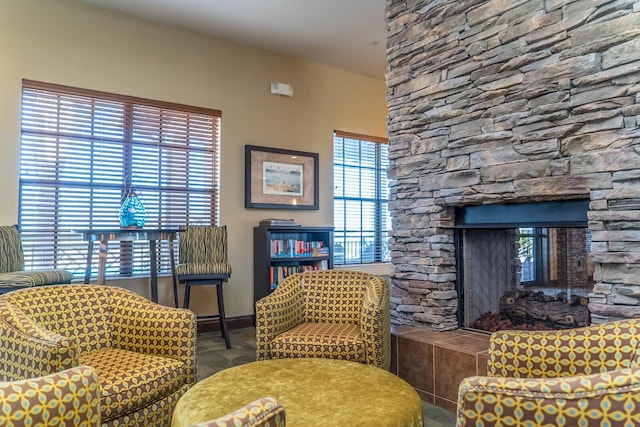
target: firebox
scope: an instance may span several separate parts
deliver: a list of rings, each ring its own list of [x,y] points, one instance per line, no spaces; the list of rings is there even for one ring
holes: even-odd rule
[[[458,303],[458,318],[460,327],[485,331],[505,329],[559,329],[589,325],[588,294],[593,287],[593,264],[590,259],[590,235],[587,225],[588,199],[566,201],[456,207],[455,236]]]

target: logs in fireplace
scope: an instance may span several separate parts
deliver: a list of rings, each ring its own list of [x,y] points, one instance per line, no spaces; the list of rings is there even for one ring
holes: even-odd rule
[[[493,332],[500,330],[516,329],[523,330],[542,330],[565,329],[586,326],[590,324],[588,305],[588,298],[575,295],[569,298],[565,292],[552,296],[540,291],[523,290],[504,293],[499,302],[499,313],[485,313],[469,325],[469,328]]]

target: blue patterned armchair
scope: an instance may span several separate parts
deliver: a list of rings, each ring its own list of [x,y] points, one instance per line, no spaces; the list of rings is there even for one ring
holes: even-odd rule
[[[575,426],[606,425],[610,427],[640,426],[640,368],[638,364],[640,352],[640,320],[631,319],[562,331],[501,331],[491,335],[487,375],[467,378],[461,382],[458,395],[457,427],[496,426]]]

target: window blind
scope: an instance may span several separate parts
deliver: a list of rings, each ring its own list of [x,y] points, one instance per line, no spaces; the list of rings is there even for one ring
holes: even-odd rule
[[[145,228],[175,228],[187,224],[217,224],[219,205],[219,144],[221,111],[45,83],[23,80],[22,96],[19,194],[19,221],[27,268],[66,268],[79,278],[84,273],[87,245],[73,229],[119,228],[119,208],[126,187],[134,186],[146,210]],[[108,254],[106,275],[111,277],[149,274],[148,242],[121,242],[119,251],[112,246]],[[158,245],[158,261],[160,271],[169,271],[169,261],[165,245]]]
[[[335,244],[334,251],[336,264],[348,264],[382,262],[389,261],[388,234],[391,224],[388,208],[389,193],[387,176],[388,160],[388,145],[386,139],[340,131],[334,131],[334,144],[333,174],[334,182],[334,210]]]

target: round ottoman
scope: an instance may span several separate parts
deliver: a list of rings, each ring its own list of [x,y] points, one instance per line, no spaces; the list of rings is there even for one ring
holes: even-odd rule
[[[380,368],[355,362],[329,359],[272,359],[245,364],[221,371],[197,383],[180,398],[174,410],[172,427],[187,427],[226,415],[255,400],[268,396],[275,397],[284,407],[287,427],[330,426],[423,426],[421,399],[413,388],[402,379]]]

